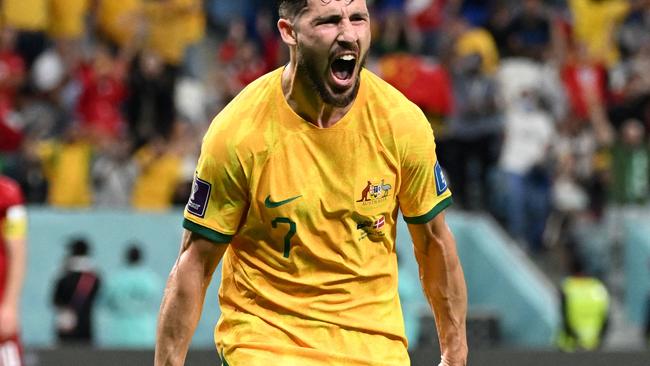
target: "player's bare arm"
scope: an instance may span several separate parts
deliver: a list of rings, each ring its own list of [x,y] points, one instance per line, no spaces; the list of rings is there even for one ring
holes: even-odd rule
[[[20,296],[24,280],[26,261],[26,210],[24,206],[18,205],[9,208],[4,230],[0,227],[0,232],[5,234],[5,242],[8,258],[8,274],[6,280],[6,292],[4,298],[0,304],[0,339],[10,336],[17,333],[19,326],[19,317],[18,313]]]
[[[159,366],[183,365],[191,339],[200,318],[206,292],[216,267],[223,256],[228,246],[223,244],[216,244],[198,235],[186,230],[183,235],[180,254],[170,274],[162,301],[158,323],[154,365]]]
[[[466,328],[467,294],[463,272],[457,253],[455,240],[445,220],[444,213],[440,213],[432,220],[425,224],[409,224],[408,226],[413,242],[423,288],[426,296],[433,309],[439,338],[442,355],[442,366],[466,366],[467,354]]]

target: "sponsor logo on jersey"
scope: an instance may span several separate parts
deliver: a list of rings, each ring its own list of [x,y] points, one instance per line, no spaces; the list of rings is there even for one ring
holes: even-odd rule
[[[192,187],[192,191],[188,203],[186,207],[187,211],[192,214],[199,217],[204,218],[207,208],[209,200],[211,189],[211,184],[208,182],[201,179],[197,176],[195,176]]]
[[[434,170],[435,173],[436,187],[437,194],[438,196],[442,194],[446,191],[448,187],[446,179],[442,168],[439,163],[440,162],[436,162]]]
[[[373,182],[370,180],[368,180],[366,185],[360,193],[360,199],[355,202],[360,203],[363,206],[372,205],[386,201],[392,189],[391,185],[385,183],[384,178],[379,182]]]
[[[280,201],[274,201],[272,200],[270,195],[268,195],[265,200],[265,207],[268,208],[276,208],[282,206],[291,202],[301,197],[303,196],[301,195],[293,197]]]

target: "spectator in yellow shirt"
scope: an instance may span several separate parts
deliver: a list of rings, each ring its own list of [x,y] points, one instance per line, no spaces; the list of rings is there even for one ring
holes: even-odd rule
[[[646,0],[569,0],[569,6],[573,16],[573,32],[575,40],[586,45],[588,54],[594,61],[602,62],[609,67],[614,66],[619,60],[620,56],[615,37],[617,28],[631,10],[637,8],[650,6],[650,1]]]
[[[457,36],[455,46],[455,53],[460,57],[476,54],[480,55],[482,60],[481,68],[483,73],[489,74],[493,74],[496,70],[499,64],[499,56],[497,48],[493,38],[487,30],[477,27],[472,27],[465,19],[459,18],[453,24],[451,28],[451,33]]]
[[[152,211],[161,211],[169,209],[171,207],[175,191],[181,179],[181,167],[182,161],[169,147],[162,137],[157,137],[137,151],[134,158],[139,168],[139,174],[136,179],[132,196],[132,203],[133,207],[139,210]]]
[[[142,25],[142,0],[97,0],[96,15],[97,29],[102,37],[113,46],[120,47],[124,47],[134,40],[138,31],[138,27]]]
[[[55,40],[60,53],[65,58],[68,65],[75,65],[79,57],[80,43],[86,31],[85,26],[85,21],[88,10],[89,10],[90,0],[50,0],[50,21],[48,29],[48,34]]]
[[[62,141],[48,141],[40,143],[37,148],[49,185],[48,196],[48,203],[55,207],[68,208],[80,208],[90,206],[92,202],[91,171],[90,173],[93,151],[91,143],[85,138],[84,134],[78,127],[73,125],[68,130]]]
[[[180,66],[184,61],[188,47],[197,44],[205,34],[205,21],[200,0],[163,0],[161,1],[146,1],[143,8],[147,26],[146,46],[161,55],[167,64],[174,66]]]
[[[49,23],[48,0],[4,0],[0,2],[0,19],[2,19],[2,26],[14,29],[18,32],[16,48],[23,58],[29,68],[38,56],[47,46],[47,39],[45,32]]]

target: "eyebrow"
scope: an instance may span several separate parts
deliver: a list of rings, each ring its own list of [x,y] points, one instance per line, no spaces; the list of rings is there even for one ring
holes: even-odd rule
[[[328,22],[337,22],[341,20],[342,16],[339,14],[331,14],[329,15],[325,15],[317,17],[311,22],[314,24],[318,24]],[[349,18],[354,18],[361,17],[365,19],[369,19],[369,13],[367,12],[362,11],[358,11],[351,14],[350,14]]]

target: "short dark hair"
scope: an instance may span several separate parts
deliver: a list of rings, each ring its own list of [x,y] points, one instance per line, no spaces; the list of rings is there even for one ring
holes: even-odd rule
[[[297,16],[300,12],[302,10],[308,5],[308,0],[278,0],[278,4],[279,14],[280,17],[286,19],[292,19]]]
[[[127,248],[126,253],[126,260],[128,264],[136,264],[140,262],[142,257],[142,252],[137,243],[133,243]]]
[[[88,242],[85,237],[76,237],[69,240],[68,248],[69,252],[69,255],[74,256],[84,256],[88,255],[90,250]]]

